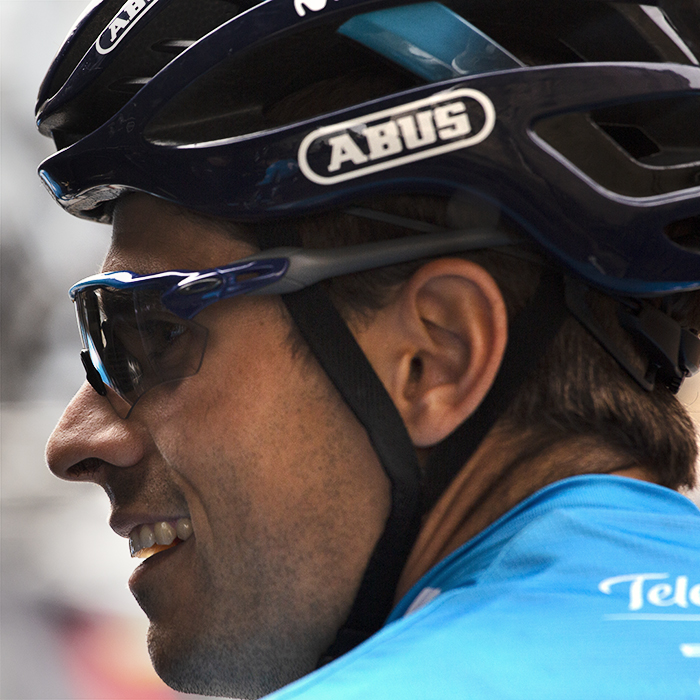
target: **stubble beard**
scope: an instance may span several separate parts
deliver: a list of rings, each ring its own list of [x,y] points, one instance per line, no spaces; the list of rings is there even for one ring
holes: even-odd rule
[[[314,655],[307,651],[312,646],[309,641],[294,635],[294,640],[275,634],[273,630],[265,629],[264,622],[251,636],[247,636],[243,642],[233,640],[225,635],[207,635],[207,639],[202,639],[198,636],[186,636],[176,630],[161,630],[158,625],[150,624],[148,636],[148,648],[154,668],[163,681],[172,688],[180,692],[203,695],[256,700],[294,681],[312,671],[318,662]]]

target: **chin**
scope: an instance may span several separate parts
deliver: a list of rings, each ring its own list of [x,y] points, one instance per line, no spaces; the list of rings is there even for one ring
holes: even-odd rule
[[[316,659],[308,659],[303,652],[304,645],[298,642],[291,647],[284,643],[266,643],[259,639],[253,642],[235,644],[231,639],[208,634],[206,639],[195,636],[183,636],[182,629],[163,630],[160,625],[151,623],[148,636],[148,649],[154,669],[163,681],[173,689],[184,693],[254,700],[272,692],[311,672],[316,664]]]

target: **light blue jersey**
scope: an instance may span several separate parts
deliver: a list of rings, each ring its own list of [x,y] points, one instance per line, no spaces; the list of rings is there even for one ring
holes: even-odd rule
[[[700,700],[700,511],[688,499],[666,488],[622,477],[593,475],[568,478],[534,494],[428,572],[398,604],[384,628],[350,653],[271,696],[276,700],[388,699],[543,700]]]

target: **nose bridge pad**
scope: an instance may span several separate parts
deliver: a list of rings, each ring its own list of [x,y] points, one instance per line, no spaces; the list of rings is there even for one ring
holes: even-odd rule
[[[99,373],[93,364],[88,350],[83,350],[80,354],[81,360],[86,372],[86,376],[87,380],[95,391],[102,396],[106,396],[106,388],[102,379]]]

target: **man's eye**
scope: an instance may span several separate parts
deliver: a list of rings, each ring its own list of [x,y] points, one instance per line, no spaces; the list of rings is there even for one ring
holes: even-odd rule
[[[168,320],[151,319],[140,327],[144,348],[148,361],[162,377],[166,377],[179,371],[187,359],[189,344],[189,330],[186,325]]]
[[[145,324],[142,332],[148,340],[148,346],[150,351],[155,353],[164,352],[173,346],[181,338],[187,333],[187,327],[181,324],[164,321],[152,320]]]

